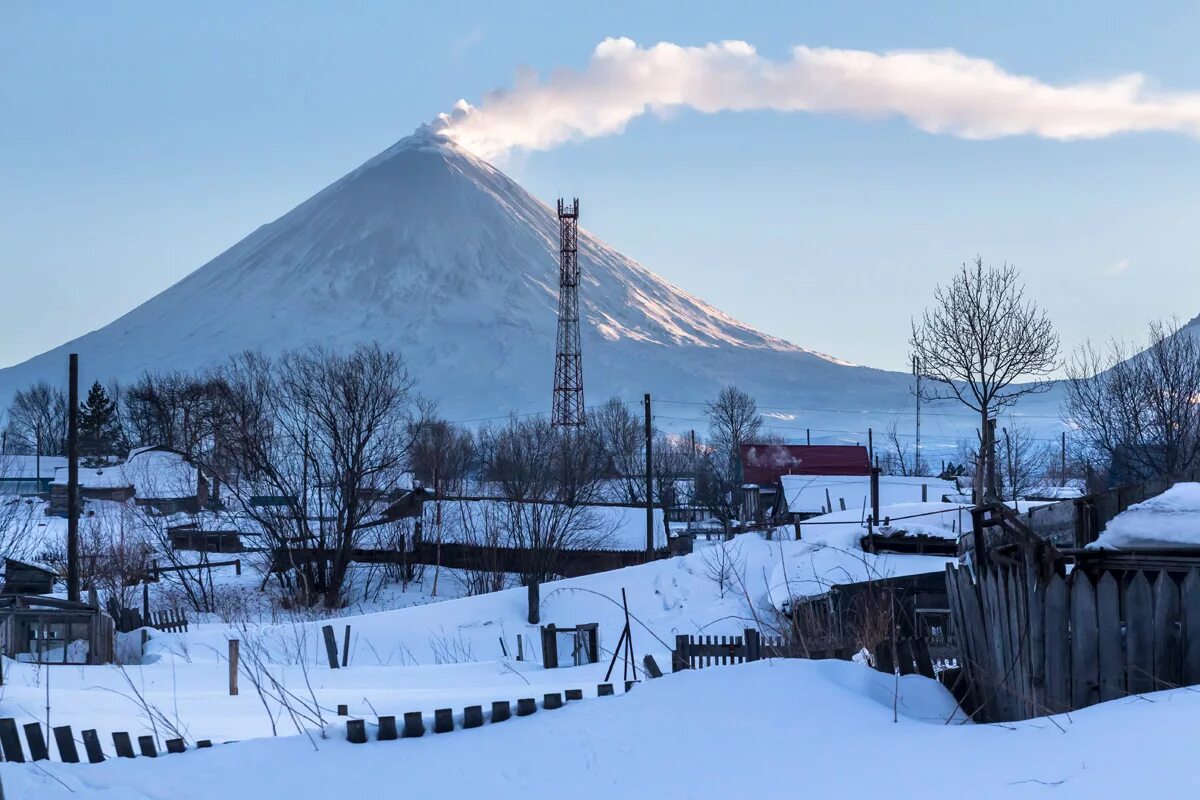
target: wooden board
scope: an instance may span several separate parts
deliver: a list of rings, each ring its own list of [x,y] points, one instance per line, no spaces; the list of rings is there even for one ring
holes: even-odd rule
[[[1127,693],[1140,694],[1153,691],[1153,607],[1151,586],[1145,574],[1139,570],[1125,588],[1123,605],[1126,611],[1126,674]]]
[[[1047,585],[1044,608],[1046,697],[1046,704],[1051,714],[1069,710],[1071,701],[1069,637],[1069,608],[1066,584],[1061,576],[1055,575]]]
[[[1026,559],[1025,568],[1025,601],[1028,644],[1028,657],[1026,661],[1030,672],[1029,677],[1030,705],[1036,715],[1046,714],[1045,697],[1045,646],[1044,609],[1045,587],[1041,584],[1036,567],[1032,559]]]
[[[1164,570],[1159,572],[1153,583],[1154,607],[1154,664],[1153,671],[1156,689],[1178,688],[1182,683],[1181,646],[1178,625],[1180,618],[1180,600],[1179,589],[1168,573]]]
[[[1105,572],[1096,586],[1098,634],[1099,678],[1099,698],[1101,702],[1125,697],[1125,658],[1122,643],[1122,630],[1120,612],[1120,590],[1118,582],[1111,572]]]
[[[1183,672],[1183,682],[1187,685],[1194,685],[1200,683],[1200,570],[1191,569],[1182,584],[1181,599],[1181,607],[1183,642],[1182,652]]]
[[[1092,584],[1085,573],[1078,571],[1072,574],[1070,605],[1071,628],[1070,635],[1072,698],[1073,709],[1083,708],[1096,703],[1099,698],[1099,671],[1096,597]]]

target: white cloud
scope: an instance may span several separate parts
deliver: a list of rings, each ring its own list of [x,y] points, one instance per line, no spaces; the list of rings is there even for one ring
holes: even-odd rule
[[[621,133],[630,121],[648,113],[663,114],[682,107],[706,113],[746,110],[847,114],[869,117],[901,116],[921,130],[972,139],[1028,135],[1058,140],[1095,139],[1128,132],[1165,131],[1200,136],[1200,94],[1153,91],[1142,74],[1128,74],[1100,81],[1053,85],[1029,76],[1008,73],[994,62],[950,50],[877,52],[796,46],[788,60],[776,61],[762,57],[747,42],[727,41],[689,48],[665,42],[645,48],[624,37],[601,41],[584,71],[558,70],[543,79],[528,71],[519,72],[512,88],[489,93],[476,108],[463,101],[439,123],[450,137],[484,157],[494,158],[516,148],[541,151],[569,141]]]
[[[1130,265],[1129,259],[1125,258],[1114,263],[1105,268],[1104,272],[1106,275],[1114,277],[1124,273]]]

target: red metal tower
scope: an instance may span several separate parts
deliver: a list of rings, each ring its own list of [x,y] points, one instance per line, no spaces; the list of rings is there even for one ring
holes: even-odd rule
[[[552,415],[552,426],[557,427],[583,427],[585,420],[578,301],[579,269],[577,255],[577,236],[579,205],[578,199],[574,199],[569,207],[559,198],[558,213],[560,237],[560,285]]]

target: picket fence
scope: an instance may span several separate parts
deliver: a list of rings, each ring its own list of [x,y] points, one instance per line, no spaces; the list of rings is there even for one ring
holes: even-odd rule
[[[947,587],[962,669],[967,682],[966,705],[978,721],[1010,721],[1083,708],[1096,703],[1200,682],[1200,570],[1102,570],[1094,578],[1077,568],[1070,575],[1029,562],[987,567],[977,573],[947,565]]]

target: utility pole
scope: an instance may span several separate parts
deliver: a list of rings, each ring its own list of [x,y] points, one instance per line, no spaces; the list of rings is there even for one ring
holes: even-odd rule
[[[653,492],[652,428],[651,395],[647,392],[644,396],[645,467],[645,500],[646,522],[646,561],[652,560],[654,555]]]
[[[921,474],[921,373],[919,357],[914,354],[912,358],[913,372],[915,379],[916,410],[915,419],[915,452],[913,470],[914,474]]]
[[[35,461],[36,481],[37,493],[41,494],[41,481],[40,460],[42,451],[41,430],[41,423],[40,420],[35,423]]]
[[[1067,478],[1067,467],[1066,444],[1066,431],[1061,431],[1061,465],[1060,484],[1065,486]]]
[[[68,512],[67,561],[67,585],[68,601],[80,602],[79,545],[78,526],[79,510],[78,437],[79,411],[78,386],[78,355],[73,353],[69,355],[68,477],[67,498]]]
[[[868,439],[869,461],[872,467],[876,465],[873,443],[873,429],[869,428],[868,431]]]

